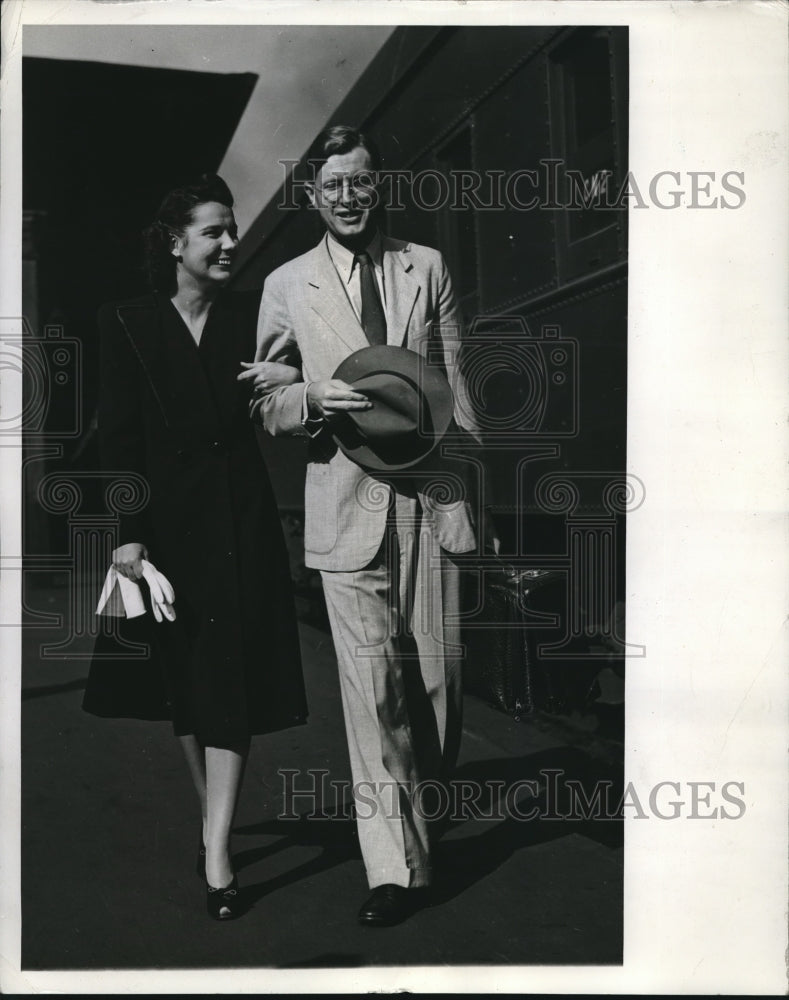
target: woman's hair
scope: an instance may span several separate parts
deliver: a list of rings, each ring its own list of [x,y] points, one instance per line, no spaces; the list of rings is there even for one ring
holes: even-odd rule
[[[143,232],[144,267],[150,284],[157,291],[170,291],[174,289],[176,262],[172,254],[172,238],[183,236],[185,229],[193,220],[194,208],[208,202],[217,202],[231,209],[234,203],[232,194],[224,181],[217,175],[205,174],[195,182],[171,190],[162,201],[156,213],[154,221]]]

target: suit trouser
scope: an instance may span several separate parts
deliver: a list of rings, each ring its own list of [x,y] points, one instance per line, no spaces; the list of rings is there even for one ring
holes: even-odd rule
[[[349,572],[321,571],[339,669],[343,708],[355,796],[359,838],[370,887],[390,883],[413,888],[428,885],[432,878],[428,820],[434,818],[436,783],[452,771],[459,747],[462,716],[461,648],[459,643],[460,573],[457,566],[439,546],[415,499],[393,493],[385,535],[375,559],[363,569]]]

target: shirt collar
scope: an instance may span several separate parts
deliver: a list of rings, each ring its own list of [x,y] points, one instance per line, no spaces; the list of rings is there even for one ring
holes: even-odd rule
[[[343,281],[348,284],[353,276],[355,257],[354,253],[338,242],[328,231],[326,237],[328,251]],[[382,270],[383,253],[381,232],[377,229],[366,250],[377,269]]]

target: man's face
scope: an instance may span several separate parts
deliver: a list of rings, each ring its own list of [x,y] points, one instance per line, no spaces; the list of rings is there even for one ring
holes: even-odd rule
[[[360,146],[347,153],[331,155],[321,169],[314,185],[308,184],[307,189],[312,205],[317,209],[329,231],[341,242],[361,242],[369,229],[372,229],[371,213],[376,201],[372,163],[368,151]]]

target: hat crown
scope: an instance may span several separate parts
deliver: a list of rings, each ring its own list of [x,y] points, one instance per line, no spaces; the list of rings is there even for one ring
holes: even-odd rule
[[[383,440],[397,438],[415,433],[419,428],[423,405],[422,394],[412,380],[398,373],[375,373],[356,380],[351,384],[355,390],[364,394],[373,405],[371,410],[350,411],[349,415],[354,421],[360,434],[365,438]]]
[[[377,345],[361,349],[345,359],[334,372],[334,377],[346,382],[374,403],[370,409],[347,411],[332,423],[332,433],[337,446],[353,461],[370,471],[397,471],[415,466],[428,456],[450,425],[454,406],[453,393],[445,374],[434,366],[429,366],[421,355],[406,348],[389,345]]]

